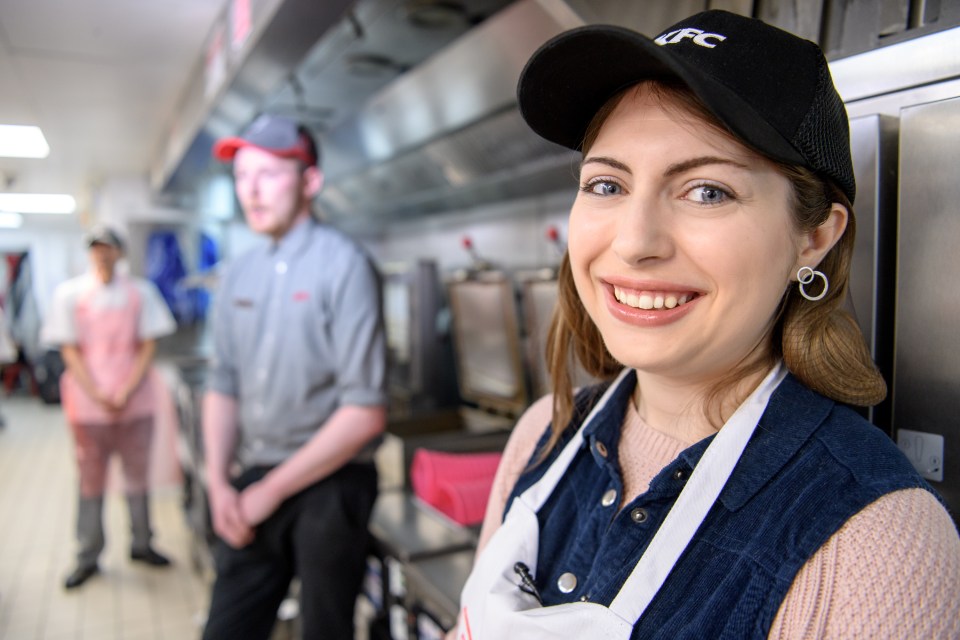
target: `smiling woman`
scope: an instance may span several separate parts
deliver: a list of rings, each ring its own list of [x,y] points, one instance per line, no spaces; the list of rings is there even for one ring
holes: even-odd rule
[[[854,231],[854,184],[845,113],[818,46],[756,20],[710,10],[683,21],[653,40],[619,27],[589,26],[564,33],[544,45],[526,65],[518,90],[521,112],[532,128],[547,139],[583,151],[579,191],[569,216],[569,246],[559,276],[560,297],[547,347],[555,393],[534,405],[516,427],[504,454],[483,527],[477,562],[461,596],[460,638],[890,637],[908,634],[922,623],[931,638],[960,634],[960,538],[938,498],[889,439],[842,403],[870,405],[886,393],[855,323],[840,307],[846,293]],[[573,392],[570,381],[571,355],[604,384]]]

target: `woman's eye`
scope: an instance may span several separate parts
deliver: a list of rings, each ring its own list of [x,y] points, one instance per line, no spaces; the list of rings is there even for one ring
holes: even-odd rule
[[[715,204],[720,204],[732,198],[731,194],[727,191],[719,187],[712,185],[700,185],[690,190],[686,198],[698,203],[710,205]]]
[[[592,181],[582,186],[581,190],[587,193],[603,196],[619,195],[622,191],[621,186],[614,182],[602,180],[598,180],[596,181]]]

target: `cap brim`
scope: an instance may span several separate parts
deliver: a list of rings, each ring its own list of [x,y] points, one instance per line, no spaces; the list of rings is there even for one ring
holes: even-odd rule
[[[242,147],[251,145],[250,143],[238,137],[231,137],[218,140],[213,144],[212,153],[215,159],[222,161],[232,161],[238,150]]]
[[[606,25],[589,25],[563,33],[545,44],[531,57],[521,74],[518,86],[518,100],[521,113],[531,129],[546,139],[574,150],[580,150],[587,127],[594,116],[607,101],[622,90],[645,80],[676,78],[688,86],[704,103],[711,112],[737,136],[767,155],[786,162],[803,163],[803,158],[796,149],[743,99],[709,75],[643,35],[622,27]]]
[[[100,236],[98,236],[86,239],[86,245],[88,249],[98,245],[109,246],[123,251],[124,248],[122,242],[116,239]]]
[[[272,149],[258,145],[239,137],[231,137],[219,140],[214,143],[212,150],[213,157],[218,160],[226,162],[233,161],[237,153],[241,148],[252,147],[266,152],[278,157],[299,160],[309,165],[313,166],[317,164],[317,160],[302,149],[296,148],[285,150]]]

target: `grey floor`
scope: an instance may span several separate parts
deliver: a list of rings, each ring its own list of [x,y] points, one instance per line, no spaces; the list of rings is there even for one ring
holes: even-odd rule
[[[130,534],[117,460],[111,470],[105,517],[107,547],[100,561],[101,573],[76,590],[65,591],[62,584],[74,561],[77,482],[71,437],[60,406],[43,404],[39,399],[22,394],[5,397],[0,389],[0,411],[7,425],[0,429],[0,640],[191,640],[199,637],[206,614],[212,570],[206,562],[201,570],[194,570],[195,543],[184,518],[177,438],[178,419],[171,399],[158,409],[151,475],[153,488],[152,513],[155,546],[174,561],[172,568],[152,569],[128,561]],[[382,489],[395,488],[403,484],[402,451],[397,438],[387,436],[377,455]],[[287,640],[298,635],[295,599],[281,606],[272,640]],[[357,640],[366,638],[365,626],[358,623]],[[358,622],[370,613],[357,607]]]
[[[100,562],[102,572],[79,589],[68,592],[61,585],[70,568],[75,550],[73,532],[76,509],[76,475],[69,432],[59,406],[42,404],[39,400],[23,395],[0,399],[0,410],[7,422],[0,432],[0,640],[183,640],[198,637],[204,617],[208,595],[208,581],[191,568],[190,539],[180,504],[180,490],[175,474],[154,473],[158,480],[152,508],[156,547],[174,559],[173,567],[159,570],[129,563],[127,555],[130,541],[125,503],[119,489],[112,489],[106,503],[107,548]]]

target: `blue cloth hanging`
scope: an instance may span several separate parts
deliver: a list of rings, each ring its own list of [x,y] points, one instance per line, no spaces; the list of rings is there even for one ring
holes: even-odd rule
[[[194,320],[190,303],[179,283],[187,275],[176,235],[171,231],[155,231],[148,237],[145,265],[146,275],[156,286],[179,324],[189,324]]]

